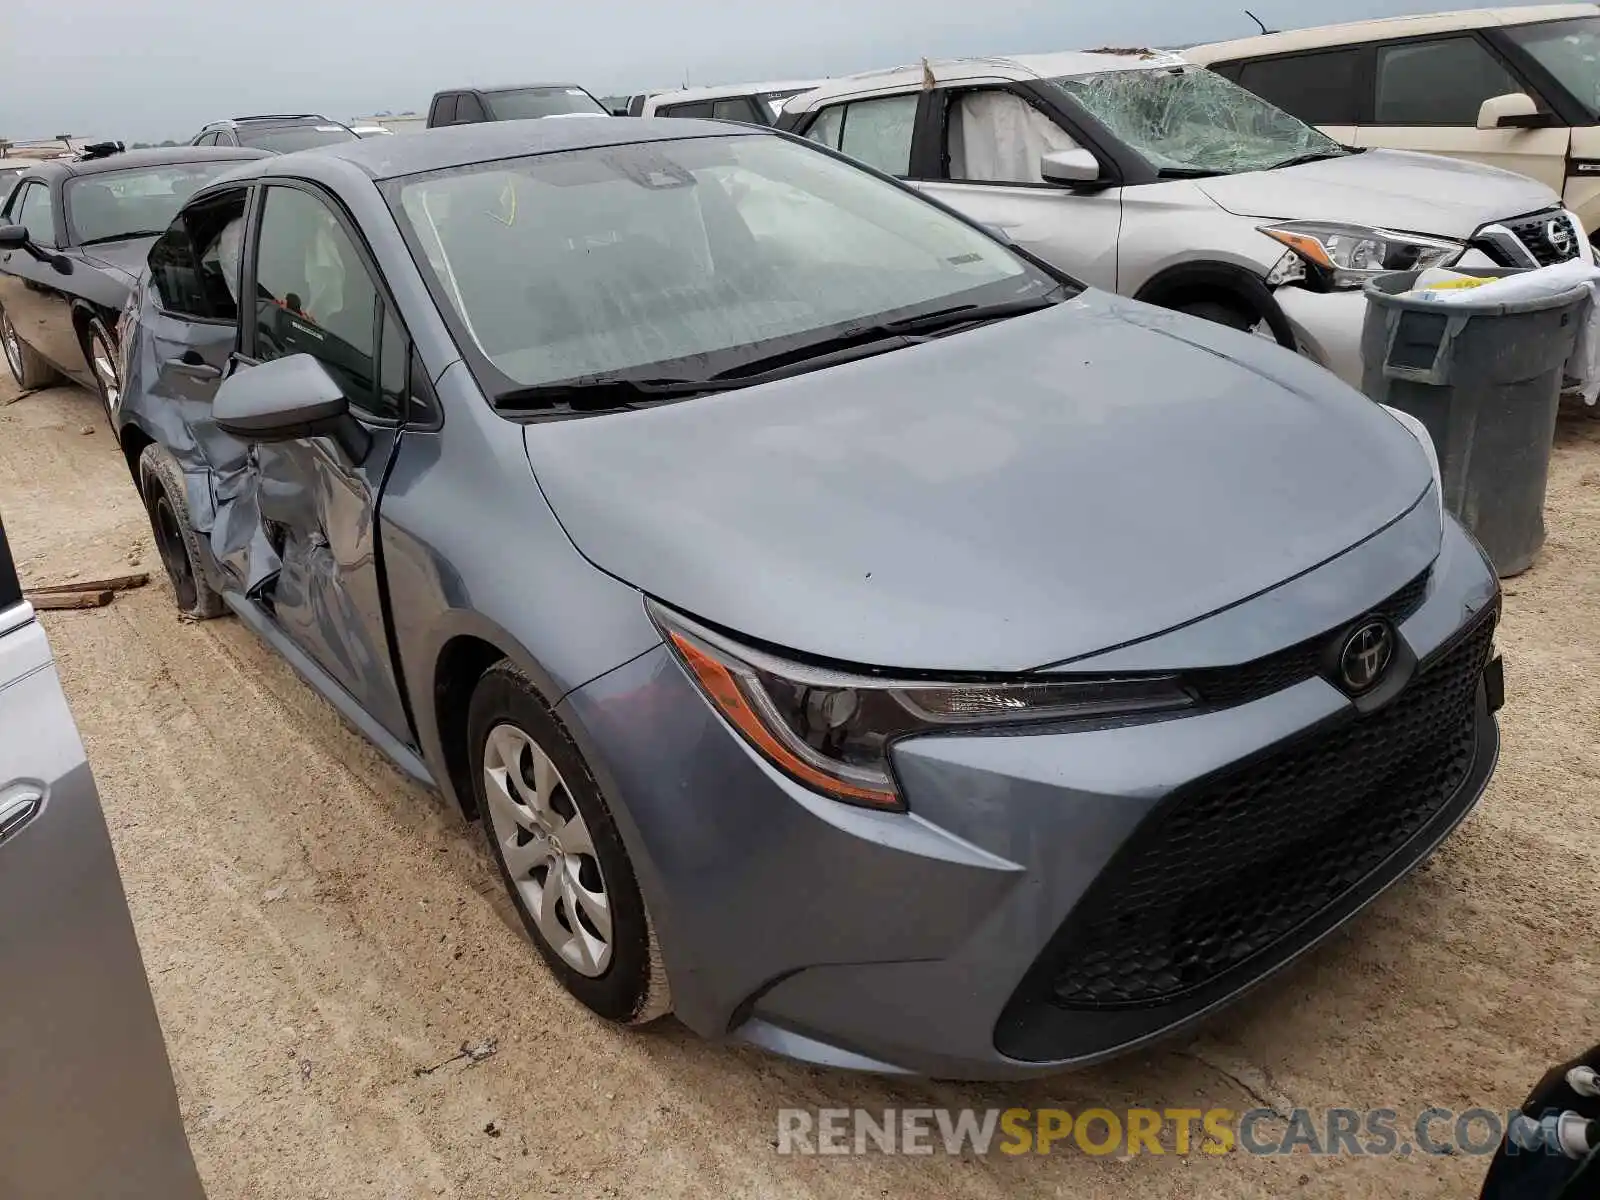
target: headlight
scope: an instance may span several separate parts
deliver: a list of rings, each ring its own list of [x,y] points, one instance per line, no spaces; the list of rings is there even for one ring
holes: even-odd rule
[[[651,602],[649,611],[677,656],[708,700],[745,740],[778,769],[811,789],[846,803],[898,811],[906,809],[892,776],[887,752],[893,742],[908,735],[961,728],[1076,719],[1187,707],[1194,700],[1175,677],[998,679],[989,681],[944,681],[883,678],[798,663],[743,645]]]
[[[1420,270],[1444,265],[1455,260],[1466,248],[1461,243],[1368,227],[1312,222],[1298,222],[1262,227],[1260,231],[1287,246],[1311,266],[1326,285],[1335,288],[1356,288],[1372,277],[1396,271]]]
[[[1443,519],[1442,482],[1442,473],[1436,450],[1431,435],[1424,424],[1412,415],[1388,405],[1381,405],[1381,407],[1408,430],[1417,441],[1423,450],[1430,466],[1433,478],[1433,488],[1437,503],[1441,524]]]

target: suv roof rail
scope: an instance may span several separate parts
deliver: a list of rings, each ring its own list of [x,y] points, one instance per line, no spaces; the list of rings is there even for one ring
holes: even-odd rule
[[[328,120],[319,114],[311,113],[270,113],[239,116],[230,119],[234,122],[239,122],[292,119],[305,119]]]

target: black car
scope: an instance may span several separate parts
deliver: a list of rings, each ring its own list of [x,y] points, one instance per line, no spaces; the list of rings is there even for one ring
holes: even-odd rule
[[[282,154],[332,143],[359,140],[359,136],[346,125],[318,114],[265,114],[236,117],[207,124],[190,142],[195,146],[244,147]]]
[[[584,88],[571,83],[543,83],[508,87],[452,89],[436,93],[431,102],[426,124],[428,128],[493,121],[513,120],[582,114],[609,116],[613,114]]]
[[[81,158],[28,164],[0,211],[0,345],[17,384],[26,389],[44,386],[62,375],[98,392],[110,412],[120,396],[117,320],[154,239],[165,230],[189,195],[241,161],[265,156],[263,150],[178,147],[125,152],[109,147]]]

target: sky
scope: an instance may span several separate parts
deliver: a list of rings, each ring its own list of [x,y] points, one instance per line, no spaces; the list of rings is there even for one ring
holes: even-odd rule
[[[764,0],[593,0],[517,4],[492,0],[276,0],[250,5],[211,0],[0,0],[0,137],[18,139],[62,134],[125,140],[186,140],[210,121],[251,112],[312,111],[337,119],[424,107],[435,90],[457,86],[555,81],[579,83],[597,95],[676,86],[839,75],[933,58],[1129,45],[1172,46],[1256,33],[1238,0],[1126,0],[1094,6],[1071,0],[1016,0],[996,6],[971,0],[862,0],[777,4]],[[1242,0],[1272,29],[1438,10],[1439,0]]]

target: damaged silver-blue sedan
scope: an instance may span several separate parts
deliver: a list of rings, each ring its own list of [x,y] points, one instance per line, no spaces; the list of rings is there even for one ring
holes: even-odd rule
[[[823,1064],[976,1078],[1035,1074],[1120,1053],[1208,1014],[1310,947],[1423,860],[1477,802],[1498,754],[1497,582],[1476,545],[1442,510],[1428,435],[1264,340],[1080,287],[909,188],[815,145],[731,124],[598,119],[495,123],[324,148],[250,163],[196,194],[151,252],[145,283],[130,303],[119,435],[184,613],[244,620],[405,771],[476,815],[535,946],[568,992],[605,1018],[638,1024],[672,1010],[691,1028]]]

